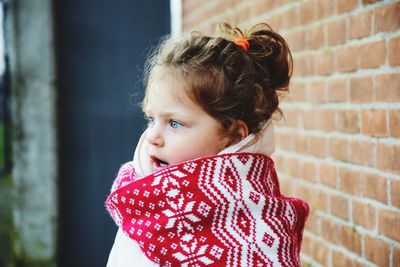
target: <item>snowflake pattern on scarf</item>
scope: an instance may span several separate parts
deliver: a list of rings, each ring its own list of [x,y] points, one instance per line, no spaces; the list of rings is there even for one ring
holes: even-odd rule
[[[164,266],[300,266],[299,256],[304,224],[309,212],[309,206],[302,200],[281,195],[272,159],[262,154],[242,153],[235,153],[208,157],[182,163],[162,169],[141,179],[137,178],[131,162],[122,166],[113,184],[111,193],[106,202],[106,207],[118,226],[132,239],[137,241],[141,249],[150,260]]]

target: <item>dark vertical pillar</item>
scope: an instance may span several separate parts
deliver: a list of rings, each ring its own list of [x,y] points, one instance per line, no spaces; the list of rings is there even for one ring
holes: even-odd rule
[[[145,125],[138,103],[143,95],[143,86],[141,82],[143,65],[149,48],[158,42],[158,38],[170,31],[169,1],[107,0],[67,0],[55,2],[55,25],[57,50],[56,61],[57,66],[59,149],[59,165],[60,171],[59,190],[60,200],[58,261],[60,266],[105,266],[117,228],[106,213],[104,203],[117,170],[122,163],[131,159],[137,141]]]

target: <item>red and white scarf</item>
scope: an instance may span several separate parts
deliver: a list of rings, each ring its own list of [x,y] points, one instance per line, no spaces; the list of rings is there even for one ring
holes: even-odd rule
[[[137,242],[145,255],[152,261],[162,266],[300,266],[299,256],[304,224],[309,212],[309,206],[302,200],[281,195],[277,178],[272,159],[263,154],[243,152],[223,154],[193,160],[167,167],[141,178],[134,169],[134,162],[128,162],[122,166],[112,187],[111,193],[107,199],[106,206],[111,216],[126,235]]]

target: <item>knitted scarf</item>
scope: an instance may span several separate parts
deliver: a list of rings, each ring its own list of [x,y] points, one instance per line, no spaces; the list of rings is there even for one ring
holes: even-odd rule
[[[304,225],[309,212],[309,206],[302,200],[283,196],[280,191],[278,182],[272,159],[263,154],[243,152],[222,154],[193,160],[167,167],[143,177],[139,176],[135,170],[133,162],[128,162],[121,167],[112,187],[111,193],[106,201],[106,206],[111,216],[126,235],[137,242],[145,255],[152,261],[162,266],[300,266],[299,256]]]

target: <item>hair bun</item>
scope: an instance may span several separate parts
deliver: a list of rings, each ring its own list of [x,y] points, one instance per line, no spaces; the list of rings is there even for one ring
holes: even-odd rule
[[[199,104],[205,111],[220,122],[221,131],[228,134],[235,132],[235,126],[238,121],[245,122],[250,132],[257,134],[265,123],[269,120],[274,112],[280,113],[278,91],[287,91],[292,70],[292,58],[287,43],[279,34],[275,32],[265,23],[258,24],[248,30],[242,30],[227,23],[221,23],[215,35],[210,35],[198,32],[192,32],[175,39],[170,38],[163,40],[158,49],[150,59],[146,68],[147,82],[157,78],[157,73],[167,73],[186,82],[185,90],[195,103]]]

